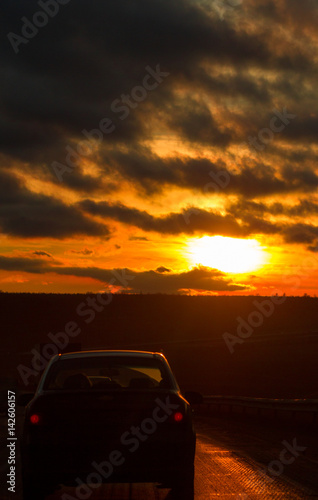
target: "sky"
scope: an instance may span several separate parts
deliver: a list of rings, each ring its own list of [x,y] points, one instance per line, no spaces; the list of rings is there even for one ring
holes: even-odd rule
[[[61,0],[17,1],[3,0],[1,4],[0,179],[0,290],[10,292],[81,293],[155,293],[227,295],[317,295],[318,282],[318,170],[316,165],[318,128],[317,106],[318,8],[317,0],[108,0]]]

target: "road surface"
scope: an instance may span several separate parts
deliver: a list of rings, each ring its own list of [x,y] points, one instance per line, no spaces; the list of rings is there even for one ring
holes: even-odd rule
[[[291,442],[292,432],[276,431],[273,436],[270,432],[245,424],[234,425],[226,423],[221,419],[212,419],[204,417],[197,417],[196,421],[197,435],[196,471],[195,482],[195,500],[208,500],[212,499],[225,500],[267,500],[271,499],[294,500],[318,498],[318,486],[316,476],[318,463],[314,454],[299,453],[294,464],[281,466],[283,471],[277,466],[280,452],[283,448],[282,441]],[[172,500],[169,490],[161,489],[152,484],[115,484],[101,486],[89,496],[90,500]],[[22,500],[20,475],[18,475],[16,493],[7,492],[5,475],[7,471],[6,462],[7,451],[5,445],[5,437],[4,433],[6,418],[2,416],[0,424],[2,429],[1,440],[1,475],[2,479],[0,493],[1,500]],[[75,488],[64,488],[52,495],[48,496],[46,500],[61,500],[64,494],[70,495],[64,499],[76,499]],[[276,460],[276,477],[269,474],[268,469],[271,462]],[[297,480],[289,475],[293,467],[293,473]],[[287,460],[291,460],[290,453]],[[298,460],[298,467],[294,467]]]

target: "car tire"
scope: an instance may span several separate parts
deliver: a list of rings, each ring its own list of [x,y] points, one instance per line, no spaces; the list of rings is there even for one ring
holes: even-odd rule
[[[194,466],[193,464],[186,467],[180,471],[174,479],[171,490],[172,500],[194,500]]]

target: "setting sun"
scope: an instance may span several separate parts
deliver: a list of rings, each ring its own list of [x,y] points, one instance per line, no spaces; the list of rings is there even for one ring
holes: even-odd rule
[[[244,273],[254,271],[261,267],[265,262],[264,252],[259,242],[252,239],[241,239],[218,236],[211,237],[205,236],[201,238],[193,240],[188,245],[191,258],[194,265],[202,265],[208,267],[217,269],[223,272],[234,273]]]

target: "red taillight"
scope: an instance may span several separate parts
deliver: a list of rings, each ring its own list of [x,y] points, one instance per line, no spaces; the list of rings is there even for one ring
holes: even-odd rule
[[[184,416],[181,412],[176,412],[175,414],[174,412],[173,418],[175,422],[181,422],[183,420]]]
[[[35,425],[39,424],[41,419],[39,415],[37,414],[32,414],[30,417],[30,422]]]

